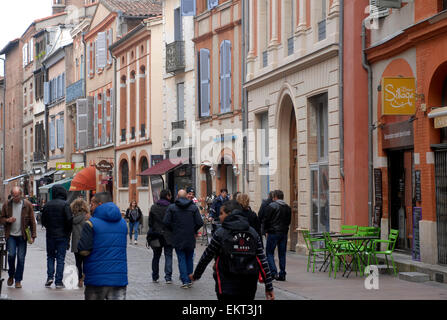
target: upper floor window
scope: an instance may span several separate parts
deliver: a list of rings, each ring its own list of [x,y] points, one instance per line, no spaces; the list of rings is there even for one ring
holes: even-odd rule
[[[208,49],[201,49],[199,53],[199,85],[199,114],[201,117],[210,116],[210,52]]]
[[[207,0],[207,6],[208,10],[211,10],[217,6],[218,6],[219,2],[218,0]]]
[[[194,16],[196,11],[196,1],[194,0],[181,0],[181,15],[184,16]]]
[[[220,100],[221,108],[220,112],[222,113],[231,112],[231,42],[227,40],[223,40],[220,46]]]

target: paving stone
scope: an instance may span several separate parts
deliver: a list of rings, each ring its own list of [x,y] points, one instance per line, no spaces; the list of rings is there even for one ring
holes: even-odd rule
[[[425,282],[430,280],[429,275],[427,274],[422,273],[418,272],[400,272],[399,275],[399,279],[407,281],[416,282]]]

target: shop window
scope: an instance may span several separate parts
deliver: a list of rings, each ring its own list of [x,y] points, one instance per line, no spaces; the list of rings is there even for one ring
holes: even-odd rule
[[[148,163],[148,161],[146,157],[142,157],[140,164],[140,171],[142,172],[145,170],[149,168]],[[141,186],[145,186],[143,187],[149,186],[149,176],[141,176]]]
[[[128,187],[129,185],[129,169],[128,162],[125,160],[123,160],[121,164],[121,169],[120,167],[121,175],[121,187]]]

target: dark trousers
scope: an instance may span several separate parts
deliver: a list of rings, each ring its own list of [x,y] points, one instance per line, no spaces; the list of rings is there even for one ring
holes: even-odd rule
[[[266,253],[267,259],[271,273],[274,278],[278,273],[275,262],[274,253],[277,246],[278,248],[278,254],[280,271],[279,272],[279,276],[286,276],[286,259],[287,237],[287,233],[283,234],[268,234],[266,244]]]
[[[159,279],[159,264],[160,258],[162,254],[162,250],[164,251],[165,259],[165,266],[164,270],[165,274],[165,280],[168,281],[172,281],[172,271],[173,251],[173,247],[168,245],[162,247],[152,248],[154,253],[152,261],[152,278],[154,281]]]
[[[81,255],[78,253],[74,253],[75,257],[76,265],[78,271],[78,275],[79,281],[82,278],[83,274],[83,266],[85,257]]]
[[[7,241],[8,261],[9,268],[8,271],[9,277],[14,279],[17,282],[21,282],[23,278],[25,259],[27,248],[27,241],[21,236],[10,236]],[[17,261],[17,267],[16,264],[16,259]]]
[[[65,257],[68,243],[68,238],[56,238],[46,237],[47,255],[47,279],[54,279],[55,269],[55,261],[56,263],[56,267],[55,284],[62,284],[65,261]]]
[[[255,291],[249,292],[240,293],[232,295],[233,294],[221,294],[217,293],[217,297],[218,301],[229,302],[251,301],[255,299],[256,289]]]

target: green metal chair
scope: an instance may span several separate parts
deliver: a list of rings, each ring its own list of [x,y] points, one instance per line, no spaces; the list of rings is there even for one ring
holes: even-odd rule
[[[309,272],[310,262],[311,264],[311,260],[313,257],[313,274],[315,271],[316,257],[322,253],[324,254],[324,259],[325,259],[328,252],[327,248],[318,248],[314,246],[314,243],[320,242],[324,240],[320,238],[312,238],[309,234],[309,230],[304,230],[302,231],[304,240],[306,244],[306,246],[309,252],[308,257],[307,272]]]
[[[389,265],[388,261],[387,256],[390,256],[392,262],[394,274],[397,276],[397,270],[392,254],[395,248],[396,242],[398,238],[399,231],[394,229],[390,229],[388,240],[375,240],[373,241],[371,250],[368,255],[368,265],[370,264],[370,260],[373,255],[375,260],[375,261],[378,266],[377,254],[383,254],[385,257],[387,264],[388,269]],[[384,251],[377,247],[382,243],[386,243],[387,246]]]
[[[330,270],[329,271],[329,278],[331,275],[333,269],[334,271],[334,279],[336,278],[336,274],[339,269],[340,262],[344,263],[343,264],[344,271],[346,271],[346,262],[347,264],[346,256],[350,256],[354,253],[349,249],[348,241],[341,240],[337,241],[333,241],[328,232],[323,232],[324,236],[325,244],[329,254],[330,254],[329,261]],[[335,261],[335,268],[333,264],[334,259]]]
[[[356,234],[358,229],[358,226],[356,225],[343,225],[342,224],[340,233],[345,234]]]

